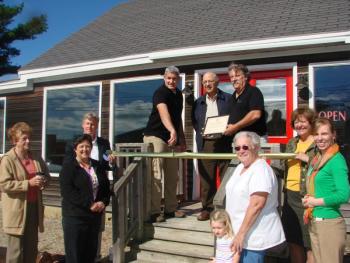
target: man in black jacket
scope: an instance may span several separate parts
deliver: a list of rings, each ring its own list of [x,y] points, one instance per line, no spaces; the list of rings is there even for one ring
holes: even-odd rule
[[[91,158],[99,162],[106,172],[113,169],[112,168],[116,160],[115,156],[109,155],[108,156],[106,152],[111,149],[109,141],[101,137],[97,137],[97,133],[99,118],[94,113],[90,112],[84,115],[82,121],[82,128],[84,134],[88,134],[92,137],[93,143],[93,147],[91,153]],[[76,157],[75,155],[74,148],[72,144],[68,144],[66,148],[66,154],[65,152],[64,162],[68,160],[72,160]]]

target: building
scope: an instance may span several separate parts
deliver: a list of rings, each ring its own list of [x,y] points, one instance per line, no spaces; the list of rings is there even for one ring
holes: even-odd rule
[[[183,74],[181,88],[193,88],[195,98],[201,94],[201,76],[207,69],[219,73],[221,82],[220,87],[229,92],[233,92],[225,70],[232,60],[249,65],[253,81],[264,93],[267,106],[270,142],[285,144],[293,134],[289,124],[291,111],[299,105],[306,104],[316,109],[321,116],[325,116],[335,121],[341,146],[346,158],[350,160],[349,132],[350,128],[350,2],[346,0],[325,1],[321,0],[270,0],[266,1],[250,0],[245,1],[229,0],[177,0],[135,0],[117,6],[20,69],[18,73],[19,79],[0,83],[0,116],[3,120],[0,131],[0,148],[3,153],[11,146],[5,138],[5,128],[18,121],[26,121],[33,126],[33,146],[35,150],[41,152],[54,175],[60,170],[65,144],[76,134],[81,132],[80,121],[83,114],[88,111],[98,112],[101,118],[99,130],[100,135],[109,138],[112,143],[141,141],[142,131],[150,111],[152,93],[161,82],[164,68],[169,65],[177,65]],[[188,150],[194,150],[193,133],[189,116],[190,104],[187,100],[184,115]]]

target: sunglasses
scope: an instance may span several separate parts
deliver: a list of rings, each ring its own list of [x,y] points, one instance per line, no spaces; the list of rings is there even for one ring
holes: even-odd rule
[[[240,151],[242,149],[246,151],[249,150],[249,146],[245,145],[241,146],[236,146],[234,147],[235,151]]]

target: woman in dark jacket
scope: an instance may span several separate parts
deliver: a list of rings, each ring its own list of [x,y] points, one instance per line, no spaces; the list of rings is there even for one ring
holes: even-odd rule
[[[90,158],[92,146],[92,140],[90,135],[85,134],[77,138],[74,144],[74,149],[76,154],[76,158],[64,164],[60,173],[60,184],[62,199],[62,220],[66,258],[66,263],[93,263],[96,255],[98,235],[100,227],[102,214],[109,202],[110,195],[109,186],[109,181],[102,167],[95,161]]]

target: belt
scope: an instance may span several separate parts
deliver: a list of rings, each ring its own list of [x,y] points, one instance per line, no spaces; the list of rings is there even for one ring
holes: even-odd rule
[[[315,217],[312,219],[317,222],[325,220],[325,218]]]

